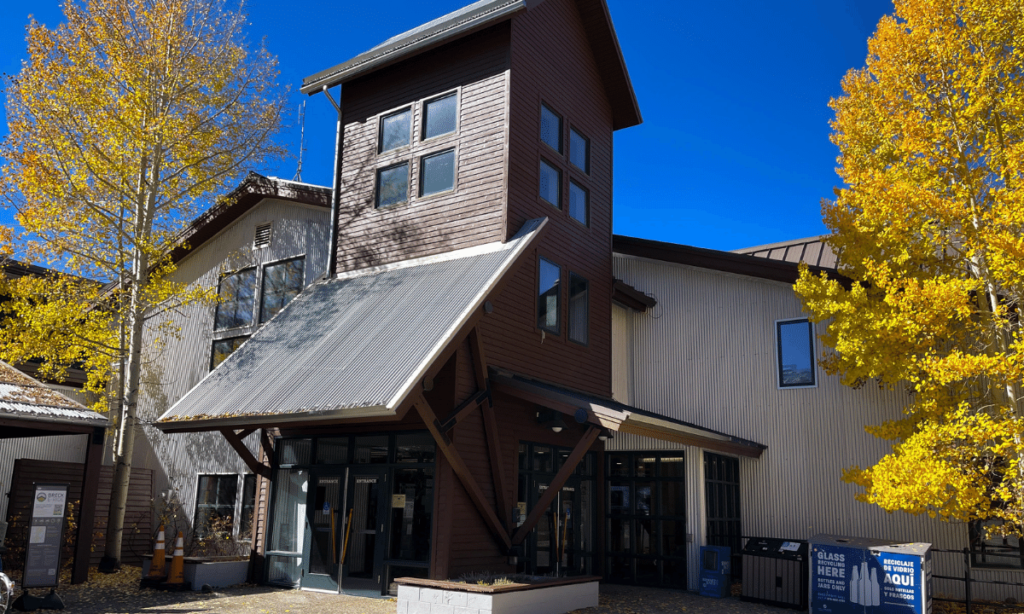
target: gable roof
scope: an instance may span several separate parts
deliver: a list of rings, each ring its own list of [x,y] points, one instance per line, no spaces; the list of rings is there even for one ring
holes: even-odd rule
[[[388,66],[508,19],[543,2],[543,0],[481,0],[393,37],[347,61],[304,78],[300,91],[309,95]],[[640,124],[642,120],[639,107],[605,0],[575,0],[613,111],[613,126],[616,130]]]
[[[814,237],[787,241],[733,250],[733,253],[741,254],[778,261],[796,263],[805,262],[809,265],[829,269],[837,269],[837,258],[831,248],[825,241],[829,235],[822,235]]]
[[[348,273],[312,284],[159,418],[155,426],[169,432],[196,431],[293,423],[328,422],[356,418],[393,416],[450,342],[470,320],[543,229],[547,219],[529,220],[512,240]]]

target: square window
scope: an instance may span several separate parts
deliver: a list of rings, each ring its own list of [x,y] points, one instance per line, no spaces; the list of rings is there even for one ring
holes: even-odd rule
[[[574,129],[570,128],[569,158],[571,163],[577,168],[585,173],[589,174],[589,140]]]
[[[261,302],[260,320],[261,324],[269,320],[288,304],[295,297],[302,291],[304,283],[304,260],[299,258],[264,267],[264,272]]]
[[[543,142],[559,153],[562,154],[562,121],[560,116],[555,113],[545,105],[541,106],[541,122],[540,137]]]
[[[214,330],[220,330],[251,325],[253,318],[256,278],[256,268],[249,268],[222,277],[219,287],[219,302],[216,308]]]
[[[778,383],[779,387],[807,387],[815,385],[814,353],[813,329],[808,319],[800,319],[777,322],[777,331]]]
[[[406,202],[408,198],[408,185],[409,181],[408,172],[409,163],[407,162],[394,166],[379,170],[377,174],[377,195],[376,204],[377,208],[392,206]]]
[[[546,201],[556,207],[560,208],[560,199],[561,171],[552,166],[541,159],[540,166],[540,179],[539,192],[541,197]]]
[[[379,153],[383,153],[401,147],[409,145],[411,140],[411,120],[412,114],[410,107],[380,118]]]
[[[572,218],[584,225],[588,225],[589,203],[589,192],[574,181],[570,181],[569,199],[569,213]]]
[[[214,534],[224,537],[230,537],[233,530],[233,518],[235,511],[235,502],[237,487],[237,475],[198,475],[198,491],[193,525],[196,535],[201,538]]]
[[[556,334],[560,333],[559,313],[560,309],[560,267],[544,258],[540,258],[539,273],[538,304],[538,327]]]
[[[588,280],[570,272],[568,314],[568,332],[570,340],[580,344],[586,345],[588,341],[589,313]]]
[[[211,359],[210,370],[216,369],[223,361],[241,346],[244,341],[248,339],[248,336],[237,337],[217,340],[213,341],[212,354]]]
[[[424,106],[423,135],[424,140],[456,131],[457,115],[457,98],[455,93],[426,102]]]
[[[425,156],[421,159],[420,176],[420,195],[423,196],[452,190],[454,186],[455,172],[455,150],[449,150],[442,152]]]

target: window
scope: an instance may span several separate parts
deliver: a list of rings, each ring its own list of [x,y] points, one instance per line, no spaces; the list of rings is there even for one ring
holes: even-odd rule
[[[451,190],[454,188],[455,172],[455,150],[449,150],[423,157],[421,161],[420,176],[420,196],[425,196]]]
[[[295,297],[302,291],[304,284],[304,261],[301,257],[300,258],[265,266],[263,274],[263,284],[261,294],[260,325],[269,320],[288,304]]]
[[[776,323],[777,331],[778,382],[779,388],[798,387],[810,387],[815,386],[815,373],[813,360],[814,352],[813,329],[807,319],[780,321]]]
[[[737,458],[706,452],[704,457],[706,545],[731,547],[732,557],[731,573],[733,578],[740,578],[742,561],[741,552],[742,541],[740,489],[740,466]]]
[[[379,170],[377,178],[377,198],[376,207],[381,208],[396,205],[406,202],[408,195],[408,162]]]
[[[589,197],[588,191],[574,181],[570,181],[569,198],[569,213],[572,218],[584,225],[588,225]]]
[[[556,334],[560,333],[559,313],[560,309],[560,267],[544,258],[540,258],[539,271],[538,306],[538,327],[542,329]]]
[[[560,154],[562,153],[562,118],[545,105],[541,106],[541,123],[540,136],[542,141]]]
[[[239,527],[239,539],[244,540],[251,540],[251,536],[255,511],[256,479],[256,474],[245,474],[243,477],[243,488],[242,503]]]
[[[569,156],[570,162],[578,169],[589,175],[589,140],[574,129],[570,128]]]
[[[411,140],[411,124],[412,112],[410,107],[383,117],[380,122],[379,147],[379,154],[401,147],[409,145]]]
[[[972,564],[980,567],[1024,569],[1024,554],[1020,547],[1020,538],[1013,536],[999,534],[1002,523],[1001,519],[987,519],[970,523],[970,537],[972,560]]]
[[[558,208],[561,208],[560,201],[561,171],[551,165],[543,160],[540,161],[540,182],[539,191],[541,198]]]
[[[225,536],[230,536],[232,531],[237,487],[237,475],[200,475],[198,479],[198,492],[193,527],[197,537],[204,538],[213,534]]]
[[[570,273],[569,286],[568,319],[568,334],[571,341],[584,345],[588,344],[589,309],[588,286],[588,280],[574,273]]]
[[[250,325],[253,319],[256,278],[256,268],[249,268],[224,276],[221,280],[219,288],[219,295],[220,301],[216,308],[214,330],[220,330]]]
[[[423,135],[424,140],[456,131],[457,105],[456,93],[455,93],[426,102],[424,106]]]
[[[248,336],[242,336],[238,337],[228,338],[213,341],[213,346],[210,366],[210,370],[216,369],[223,361],[242,345],[243,342],[248,339]]]

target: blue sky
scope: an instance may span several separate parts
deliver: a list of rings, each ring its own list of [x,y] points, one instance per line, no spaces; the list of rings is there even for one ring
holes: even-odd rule
[[[837,151],[828,141],[829,99],[840,94],[840,79],[851,68],[863,66],[867,51],[866,42],[883,14],[893,11],[891,0],[794,0],[776,3],[748,0],[720,3],[607,0],[644,118],[643,125],[616,132],[614,175],[615,233],[717,249],[732,249],[821,234],[820,203],[839,182],[834,170]],[[297,91],[302,78],[350,58],[393,35],[463,6],[470,0],[364,2],[295,0],[287,2],[249,1],[250,41],[263,39],[280,61],[280,84],[290,87],[287,127],[280,140],[298,154],[297,107],[305,97]],[[0,72],[16,73],[25,54],[24,29],[29,13],[48,26],[61,22],[60,4],[49,0],[0,0]],[[333,159],[334,112],[325,98],[307,98],[306,141],[302,178],[306,182],[330,184]],[[297,161],[293,157],[266,172],[287,179],[293,178]]]

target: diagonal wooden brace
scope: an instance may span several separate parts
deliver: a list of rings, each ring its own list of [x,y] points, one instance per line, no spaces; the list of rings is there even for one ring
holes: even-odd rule
[[[263,463],[259,462],[242,441],[241,433],[249,434],[253,431],[240,431],[236,433],[233,429],[220,429],[221,433],[247,466],[256,474],[269,479],[271,474],[270,467]]]
[[[600,429],[592,425],[587,430],[570,455],[531,511],[524,524],[518,528],[512,539],[514,545],[521,544],[549,507],[579,463],[599,435]]]

